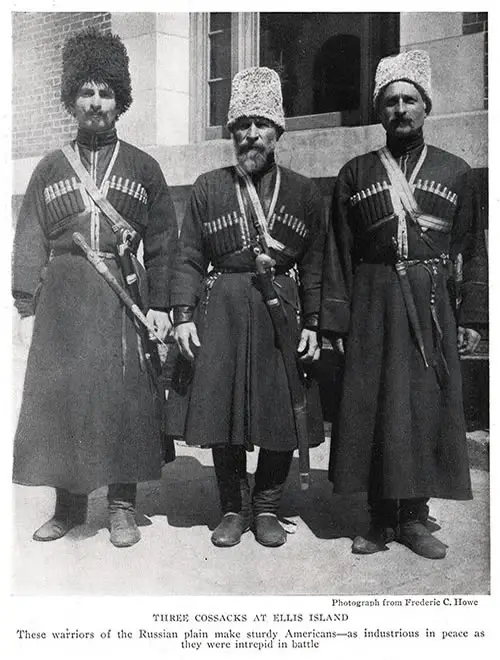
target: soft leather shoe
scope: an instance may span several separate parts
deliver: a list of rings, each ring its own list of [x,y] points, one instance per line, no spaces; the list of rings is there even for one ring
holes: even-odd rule
[[[286,533],[275,514],[271,513],[260,513],[255,518],[255,538],[262,545],[270,547],[277,547],[283,545],[287,539]]]
[[[69,531],[81,522],[67,516],[65,517],[54,516],[46,522],[38,529],[34,532],[33,537],[34,540],[43,542],[56,540],[66,535]]]
[[[419,521],[411,521],[401,524],[397,541],[406,546],[416,554],[429,559],[443,559],[446,555],[447,546],[432,535],[426,525]]]
[[[246,518],[239,513],[231,512],[227,512],[223,517],[219,524],[212,533],[211,540],[214,545],[218,547],[231,547],[240,543],[242,534],[249,530],[250,526]]]
[[[140,540],[141,535],[136,523],[133,511],[120,508],[114,510],[110,510],[109,514],[110,526],[110,540],[113,545],[120,548],[132,546]]]
[[[355,536],[351,549],[352,553],[365,555],[377,553],[377,552],[389,550],[386,544],[395,540],[395,533],[394,529],[389,527],[385,528],[377,528],[371,527],[366,536]]]

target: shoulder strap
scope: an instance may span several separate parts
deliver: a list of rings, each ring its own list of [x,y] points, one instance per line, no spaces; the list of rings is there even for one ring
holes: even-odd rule
[[[102,212],[106,220],[115,234],[124,229],[136,236],[136,232],[132,227],[111,204],[107,198],[103,196],[101,192],[87,171],[73,148],[67,143],[61,150],[89,195]]]
[[[414,196],[411,186],[419,172],[425,159],[427,152],[427,146],[424,146],[418,162],[412,174],[411,181],[408,182],[401,169],[387,147],[384,147],[377,152],[390,180],[393,187],[397,193],[406,212],[414,219],[420,214],[419,208]]]
[[[395,201],[401,205],[408,214],[412,221],[418,224],[424,233],[429,229],[433,229],[440,232],[448,232],[450,229],[450,222],[431,214],[423,213],[419,207],[414,195],[412,187],[422,166],[427,154],[427,146],[425,145],[409,181],[408,182],[401,169],[387,147],[380,149],[377,153],[386,171],[392,186],[391,196],[393,199],[393,206]]]
[[[243,168],[237,165],[235,169],[239,177],[244,182],[248,198],[254,212],[255,223],[258,234],[264,241],[267,247],[282,250],[284,246],[273,238],[269,233],[268,220],[273,214],[279,192],[281,181],[281,175],[279,167],[277,166],[276,182],[271,205],[269,209],[268,218],[265,217],[264,211],[251,177],[246,172]],[[241,198],[241,191],[237,183],[237,192],[240,205],[240,210],[245,213],[244,205]]]

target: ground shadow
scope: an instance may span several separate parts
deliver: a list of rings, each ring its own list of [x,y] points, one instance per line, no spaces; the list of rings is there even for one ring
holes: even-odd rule
[[[150,518],[157,516],[165,516],[172,527],[189,528],[195,526],[203,526],[213,531],[220,519],[219,498],[213,466],[205,466],[192,456],[178,456],[174,462],[164,466],[161,480],[139,484],[137,499],[137,522],[139,527],[152,525]],[[351,538],[366,531],[369,524],[366,494],[361,493],[348,497],[342,497],[334,494],[327,470],[313,469],[310,473],[310,487],[304,491],[299,487],[298,459],[294,457],[284,493],[280,513],[283,518],[300,518],[318,539]],[[101,488],[89,497],[89,511],[87,525],[78,527],[70,532],[71,536],[79,540],[95,536],[100,530],[108,527],[106,488]],[[429,524],[434,532],[440,527],[431,520]],[[249,474],[249,485],[253,488],[253,475]]]
[[[177,527],[207,526],[212,531],[220,520],[219,496],[213,467],[202,465],[196,458],[180,456],[171,464],[164,467],[161,482],[153,482],[139,485],[137,508],[142,515],[148,517],[165,515],[170,525]],[[327,474],[327,470],[311,470],[311,487],[306,491],[300,491],[298,472],[298,460],[294,458],[284,494],[281,509],[283,517],[300,517],[316,537],[324,539],[333,539],[343,537],[352,537],[365,530],[368,525],[368,515],[366,505],[366,497],[362,494],[354,497],[344,498],[334,495]],[[249,474],[250,487],[253,487],[253,475]]]

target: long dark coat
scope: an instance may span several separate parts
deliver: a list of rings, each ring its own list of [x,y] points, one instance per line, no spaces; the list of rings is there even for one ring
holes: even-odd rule
[[[112,254],[117,239],[79,183],[62,153],[58,151],[47,155],[36,168],[25,195],[16,230],[13,266],[13,289],[17,307],[23,316],[36,311],[33,337],[28,359],[23,398],[14,446],[14,482],[27,485],[44,485],[65,488],[74,493],[86,493],[109,483],[151,480],[160,477],[162,454],[159,426],[147,373],[139,357],[137,334],[131,319],[116,295],[72,243],[72,232],[79,231],[91,247],[104,253]],[[174,210],[165,180],[156,161],[133,146],[118,140],[114,131],[93,142],[79,130],[77,146],[82,162],[113,205],[140,234],[144,242],[144,266],[141,286],[150,307],[167,308],[168,274],[177,239],[177,227]],[[123,283],[115,258],[106,258],[105,263],[114,275]]]
[[[344,280],[325,280],[322,327],[327,330],[338,314],[345,314],[346,302],[350,304],[350,320],[346,346],[344,384],[338,427],[333,431],[329,474],[336,493],[369,492],[373,498],[399,498],[432,497],[467,499],[471,496],[462,396],[461,372],[457,346],[455,293],[450,286],[452,279],[448,260],[424,262],[448,254],[454,260],[461,252],[463,264],[459,321],[461,325],[474,327],[484,323],[487,306],[484,237],[477,229],[478,211],[470,180],[470,169],[464,160],[428,145],[428,152],[415,182],[414,195],[422,211],[445,220],[446,231],[421,231],[407,217],[408,259],[419,262],[408,266],[408,277],[422,332],[425,351],[429,364],[427,369],[416,342],[395,268],[397,225],[390,195],[390,183],[376,151],[354,159],[340,171],[333,196],[329,241],[337,244],[343,264]],[[397,159],[408,180],[423,148],[422,144]],[[432,314],[431,297],[435,298],[435,319]]]
[[[196,307],[196,320],[201,340],[201,348],[196,357],[191,385],[185,398],[170,391],[168,410],[169,423],[178,420],[177,432],[191,445],[208,446],[224,444],[258,446],[277,451],[293,450],[297,446],[290,396],[281,353],[277,345],[273,326],[255,277],[255,256],[256,234],[249,207],[242,213],[236,190],[235,168],[225,168],[202,175],[195,183],[181,233],[181,247],[172,280],[171,305]],[[271,252],[277,263],[277,284],[289,322],[296,330],[297,344],[301,326],[316,327],[319,310],[323,252],[326,224],[323,217],[322,200],[316,187],[309,179],[281,167],[281,184],[274,212],[269,222],[271,236],[282,243],[284,249]],[[317,385],[311,379],[309,409],[309,431],[311,445],[322,442],[324,437]],[[277,168],[273,167],[256,181],[256,188],[266,213],[272,200]],[[284,273],[295,266],[299,282]],[[185,427],[182,412],[183,405],[188,407]]]

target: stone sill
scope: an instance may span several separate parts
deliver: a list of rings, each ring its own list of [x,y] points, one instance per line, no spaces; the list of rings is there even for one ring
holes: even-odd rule
[[[386,136],[379,124],[356,127],[337,127],[292,131],[284,134],[278,145],[277,156],[281,164],[307,176],[315,178],[335,177],[342,166],[352,158],[383,145]],[[425,128],[426,138],[430,143],[461,156],[474,168],[485,168],[488,163],[488,110],[478,110],[458,114],[430,116],[426,121]],[[151,145],[142,147],[157,159],[162,169],[170,186],[191,185],[202,172],[233,164],[233,151],[231,139],[217,139],[200,143],[171,146]],[[20,195],[24,193],[34,167],[41,157],[13,160],[13,195]]]

